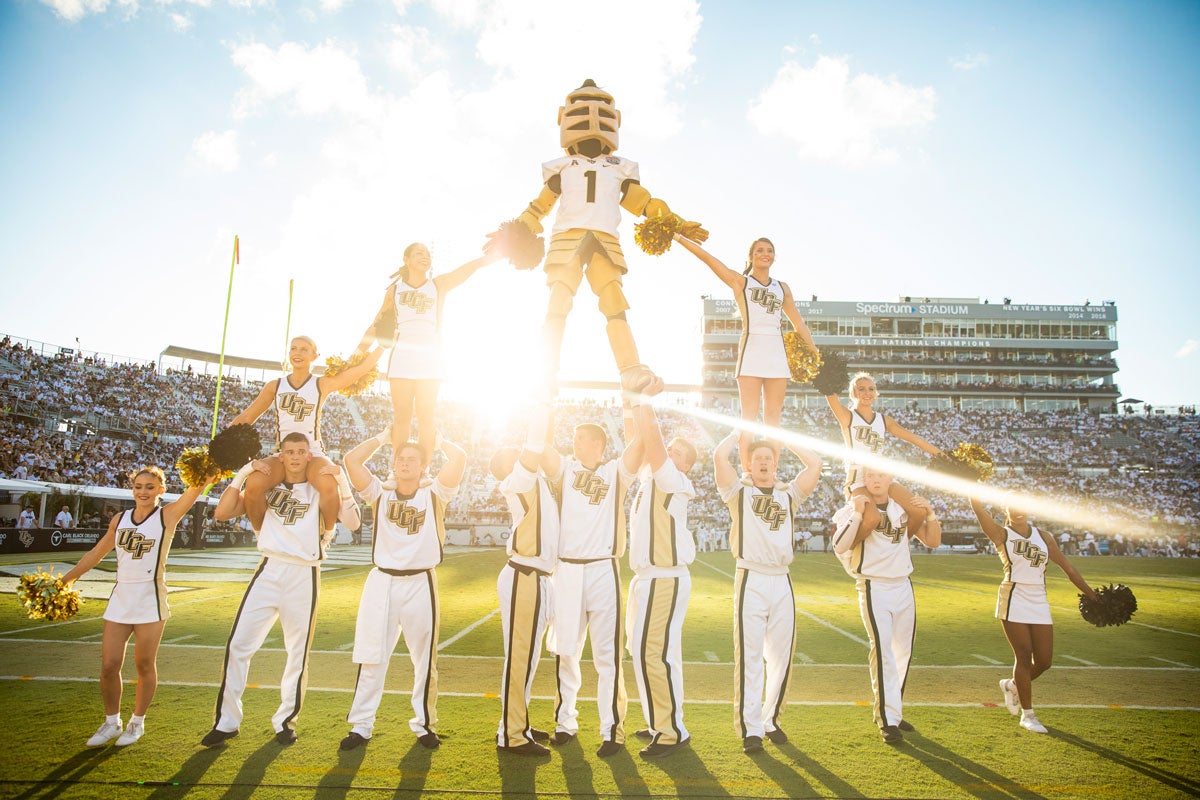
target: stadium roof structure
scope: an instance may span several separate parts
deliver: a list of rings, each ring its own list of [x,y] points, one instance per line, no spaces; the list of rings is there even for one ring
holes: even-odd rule
[[[65,496],[76,496],[133,502],[132,490],[124,488],[74,485],[37,481],[0,478],[0,492],[8,492],[16,494],[34,493],[44,495],[49,495],[55,492]],[[160,497],[163,503],[171,502],[179,497],[180,493],[166,492]],[[209,504],[215,504],[219,498],[206,497],[201,500]]]
[[[221,362],[221,354],[201,350],[170,345],[160,353],[160,358],[167,357],[217,364]],[[231,367],[269,371],[279,371],[282,364],[278,361],[227,355],[224,358],[224,364]]]

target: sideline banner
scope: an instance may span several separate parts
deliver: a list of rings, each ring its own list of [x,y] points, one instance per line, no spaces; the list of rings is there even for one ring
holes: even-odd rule
[[[23,553],[47,553],[90,550],[106,534],[107,528],[89,529],[32,529],[0,528],[0,554]],[[253,534],[247,531],[215,530],[206,529],[204,533],[204,547],[215,547],[254,546]],[[181,524],[175,535],[174,547],[182,549],[190,545],[191,533]]]
[[[107,528],[93,529],[32,529],[0,528],[0,553],[17,553],[30,552],[35,553],[65,551],[83,551],[90,550],[106,532]]]

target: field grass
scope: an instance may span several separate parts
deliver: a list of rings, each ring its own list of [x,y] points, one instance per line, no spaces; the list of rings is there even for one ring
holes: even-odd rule
[[[324,576],[308,692],[292,748],[275,745],[270,725],[284,655],[278,628],[253,662],[241,735],[219,750],[200,749],[198,740],[210,728],[225,639],[245,585],[229,573],[250,575],[251,553],[237,566],[230,551],[207,551],[212,567],[183,564],[172,570],[172,616],[159,657],[160,686],[142,741],[127,749],[82,747],[102,719],[97,683],[103,600],[89,601],[77,619],[64,624],[30,622],[11,599],[0,604],[0,696],[9,722],[1,736],[0,797],[261,797],[572,796],[1059,798],[1198,796],[1200,782],[1200,563],[1189,560],[1094,558],[1075,561],[1093,585],[1120,580],[1134,587],[1141,607],[1130,626],[1097,630],[1082,621],[1075,610],[1075,591],[1060,573],[1051,578],[1050,599],[1057,619],[1055,667],[1035,684],[1035,703],[1049,736],[1029,735],[997,701],[1010,654],[993,611],[999,561],[983,556],[918,556],[914,578],[918,608],[917,644],[906,693],[906,718],[918,728],[896,749],[883,744],[873,724],[863,631],[852,582],[830,554],[799,555],[792,569],[799,615],[796,666],[783,725],[792,741],[753,757],[742,755],[732,715],[732,560],[727,553],[703,554],[692,570],[694,586],[684,637],[686,715],[694,746],[659,762],[642,762],[631,731],[644,725],[629,668],[628,751],[606,761],[593,755],[599,738],[594,703],[581,701],[581,740],[536,763],[494,751],[502,647],[494,581],[504,559],[501,551],[450,551],[438,574],[442,601],[439,726],[445,744],[433,753],[417,746],[406,725],[412,669],[402,652],[394,656],[374,738],[365,749],[339,753],[356,672],[348,654],[367,557],[365,548],[340,548]],[[552,729],[553,662],[543,658],[534,691],[534,725]],[[585,664],[583,696],[594,694],[594,675]],[[131,712],[133,685],[128,684],[123,717]],[[0,562],[37,564],[31,557]],[[125,677],[135,677],[130,656]]]

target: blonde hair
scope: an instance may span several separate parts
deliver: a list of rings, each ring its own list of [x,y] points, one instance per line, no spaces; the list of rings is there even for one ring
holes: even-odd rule
[[[314,339],[306,335],[298,335],[293,337],[292,341],[304,341],[310,345],[315,353],[320,353],[317,344]]]
[[[166,484],[166,479],[164,471],[160,468],[156,466],[147,465],[133,471],[127,476],[130,488],[142,474],[150,474],[158,480],[161,486],[165,488]]]
[[[694,465],[698,458],[698,451],[696,447],[693,443],[682,437],[675,437],[667,444],[668,448],[678,443],[683,446],[688,452],[690,459],[689,466]]]
[[[874,377],[868,372],[856,372],[850,379],[848,385],[848,393],[851,400],[855,400],[856,385],[858,381],[865,379],[871,380],[874,383]]]

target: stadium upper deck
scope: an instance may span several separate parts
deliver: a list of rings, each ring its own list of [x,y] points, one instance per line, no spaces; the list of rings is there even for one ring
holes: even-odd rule
[[[1111,411],[1120,393],[1114,379],[1118,367],[1111,354],[1117,349],[1115,305],[1025,305],[980,303],[977,298],[902,298],[897,301],[896,302],[795,300],[819,348],[844,354],[852,370],[872,372],[880,388],[883,407],[983,409],[1030,411]],[[728,407],[736,402],[735,366],[741,322],[733,299],[703,298],[703,402]],[[802,407],[821,400],[809,386],[789,385],[789,401]]]

